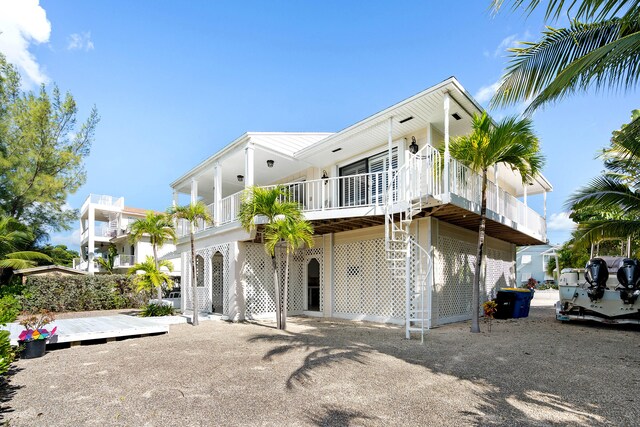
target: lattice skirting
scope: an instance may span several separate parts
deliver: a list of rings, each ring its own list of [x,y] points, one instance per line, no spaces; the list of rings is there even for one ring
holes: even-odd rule
[[[242,280],[245,286],[246,317],[250,319],[258,317],[262,317],[275,313],[275,288],[273,282],[273,266],[271,258],[265,251],[263,244],[245,244],[245,261],[242,267]],[[284,250],[278,251],[276,258],[278,269],[278,278],[283,289],[285,274],[288,274],[287,301],[288,313],[293,314],[301,313],[307,309],[306,267],[311,258],[315,258],[320,263],[320,311],[323,311],[323,251],[321,247],[297,250],[289,259],[289,270],[286,269],[286,254]]]
[[[435,262],[434,312],[437,319],[437,323],[442,324],[471,319],[472,288],[477,249],[477,245],[446,236],[439,236],[438,238]],[[494,297],[500,288],[513,286],[515,282],[514,262],[509,252],[486,248],[483,266],[480,300],[483,302]]]
[[[336,316],[355,318],[372,318],[388,321],[404,318],[405,301],[404,280],[392,280],[390,271],[385,261],[386,256],[383,238],[335,245],[334,252],[335,259],[334,312]]]
[[[229,257],[229,244],[220,244],[196,251],[196,264],[197,302],[198,312],[213,312],[228,315],[230,303],[229,298],[229,286],[231,275]],[[193,307],[192,298],[192,287],[191,254],[187,252],[185,264],[182,269],[183,279],[182,293],[186,309],[191,311]]]

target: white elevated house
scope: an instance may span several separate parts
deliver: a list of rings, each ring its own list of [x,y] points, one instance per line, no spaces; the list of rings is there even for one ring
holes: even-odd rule
[[[200,200],[207,204],[216,222],[199,226],[195,238],[199,312],[217,312],[233,320],[274,316],[275,309],[271,262],[261,243],[261,227],[250,234],[242,229],[236,217],[245,187],[285,185],[315,228],[315,246],[297,251],[289,270],[288,313],[406,324],[407,334],[436,325],[470,318],[472,285],[480,207],[480,177],[448,155],[449,138],[471,132],[471,116],[483,110],[453,77],[336,133],[245,133],[172,183],[175,204],[179,203],[180,194],[188,194],[191,201]],[[501,165],[490,171],[486,236],[482,281],[485,298],[494,294],[498,288],[515,285],[515,246],[539,244],[547,241],[545,218],[527,206],[527,195],[545,194],[553,188],[542,175],[523,186],[520,176]],[[178,223],[178,250],[182,255],[183,282],[186,290],[191,283],[188,223]],[[182,310],[191,311],[191,292],[183,292]],[[284,259],[279,264],[284,274]]]
[[[114,272],[125,274],[130,267],[145,260],[146,256],[153,256],[153,250],[149,238],[145,236],[139,241],[134,244],[129,241],[130,226],[137,220],[145,217],[147,210],[125,206],[123,197],[117,198],[107,195],[90,194],[82,205],[80,219],[81,242],[80,247],[81,258],[74,259],[73,268],[87,272],[91,274],[104,272],[96,258],[106,257],[109,246],[113,244],[118,252],[114,260]],[[175,244],[169,243],[158,249],[158,257],[164,257],[171,256],[175,248]],[[174,270],[171,274],[174,278],[179,277],[181,264],[179,255],[175,255],[174,259],[170,259],[174,266]]]

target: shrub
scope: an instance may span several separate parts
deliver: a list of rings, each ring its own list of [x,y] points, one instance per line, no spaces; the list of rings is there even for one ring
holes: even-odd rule
[[[5,330],[0,330],[0,376],[4,375],[8,370],[15,357],[15,353],[10,343],[10,336],[9,332]]]
[[[12,322],[16,319],[21,309],[20,303],[16,296],[12,295],[5,295],[0,298],[0,325]]]
[[[20,305],[17,299],[12,295],[8,294],[0,297],[0,326],[14,321],[19,313],[20,309]],[[0,333],[0,376],[6,373],[8,370],[15,357],[15,353],[10,343],[10,335],[8,331],[2,330]]]
[[[165,304],[159,303],[149,303],[142,308],[141,316],[145,317],[149,317],[168,316],[174,314],[174,309],[172,305]]]
[[[117,309],[122,308],[136,308],[142,305],[146,300],[146,296],[135,291],[132,282],[124,275],[83,275],[81,276],[35,276],[29,277],[20,299],[24,310],[31,311],[47,310],[55,312]]]

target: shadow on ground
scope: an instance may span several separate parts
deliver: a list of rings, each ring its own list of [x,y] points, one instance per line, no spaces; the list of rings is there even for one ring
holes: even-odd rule
[[[451,325],[429,331],[424,346],[417,340],[404,340],[400,328],[361,323],[301,318],[294,321],[303,327],[301,332],[267,333],[252,336],[249,342],[269,342],[274,346],[263,355],[263,360],[270,361],[291,352],[305,352],[302,364],[294,368],[286,380],[286,388],[292,392],[297,387],[313,387],[313,371],[332,369],[344,364],[353,363],[367,365],[372,356],[385,355],[406,363],[424,368],[415,381],[426,384],[434,377],[448,376],[466,393],[473,393],[474,404],[459,408],[457,415],[466,424],[489,426],[534,425],[632,425],[640,414],[635,398],[640,382],[637,366],[640,362],[637,328],[609,328],[603,325],[563,324],[555,321],[553,308],[531,309],[535,315],[528,319],[494,321],[492,333],[470,334],[467,324]],[[317,425],[337,425],[364,424],[371,416],[352,409],[337,407],[324,407],[324,412],[311,415],[310,420]],[[627,396],[626,411],[618,410],[621,396]],[[615,389],[608,389],[602,384],[615,384]],[[439,389],[425,392],[438,394]]]
[[[12,367],[4,376],[0,376],[0,422],[5,422],[5,415],[10,413],[14,411],[9,404],[8,404],[17,392],[22,386],[12,384],[12,377],[22,369]]]

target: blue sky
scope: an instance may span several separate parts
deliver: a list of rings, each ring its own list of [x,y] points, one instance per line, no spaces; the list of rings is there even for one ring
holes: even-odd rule
[[[499,79],[506,62],[504,50],[519,40],[536,40],[544,26],[540,12],[528,17],[506,11],[494,17],[488,12],[489,1],[438,2],[412,1],[245,1],[241,2],[179,1],[115,1],[103,2],[36,0],[0,0],[0,50],[19,59],[26,86],[35,87],[40,82],[56,82],[62,90],[73,92],[83,120],[95,103],[101,117],[90,156],[86,159],[87,183],[67,200],[72,207],[79,208],[89,193],[124,195],[127,205],[162,210],[171,204],[170,182],[245,131],[337,131],[453,75],[487,107],[492,85]],[[612,131],[629,120],[631,110],[639,107],[637,93],[597,93],[572,97],[535,114],[534,121],[547,161],[544,173],[555,187],[548,197],[549,237],[553,243],[567,239],[569,223],[563,215],[566,196],[603,170],[600,162],[594,159],[596,151],[607,144]],[[73,231],[52,235],[52,242],[78,247],[79,233]],[[541,196],[531,202],[541,210]],[[493,111],[494,116],[500,117],[509,111]]]

